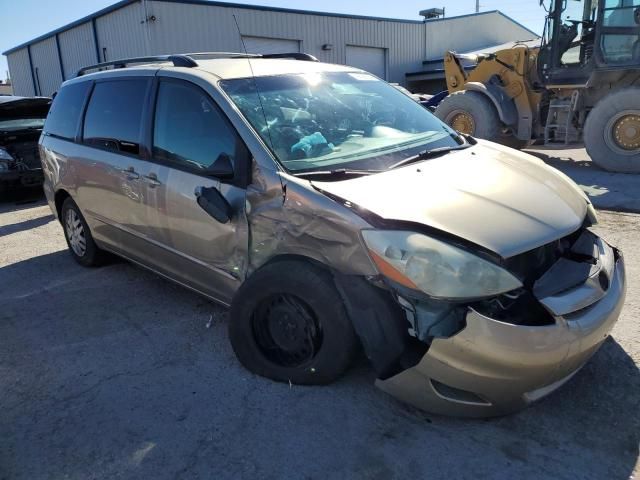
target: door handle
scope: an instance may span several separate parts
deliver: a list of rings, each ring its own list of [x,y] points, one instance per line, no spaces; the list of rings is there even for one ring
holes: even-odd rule
[[[122,171],[126,176],[128,180],[134,180],[139,179],[140,175],[136,172],[135,173],[134,167],[131,166],[125,169],[122,169]]]
[[[155,173],[151,173],[148,175],[143,176],[143,178],[149,185],[152,189],[163,184],[158,180],[156,173],[155,175]]]

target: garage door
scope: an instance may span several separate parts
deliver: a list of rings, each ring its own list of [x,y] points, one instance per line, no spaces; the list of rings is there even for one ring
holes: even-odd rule
[[[352,66],[365,70],[383,79],[386,79],[386,50],[381,48],[354,46],[346,46],[346,64]]]
[[[262,37],[257,37],[245,36],[243,38],[246,48],[249,53],[261,54],[282,53],[292,53],[300,51],[300,42],[297,40],[282,39]]]

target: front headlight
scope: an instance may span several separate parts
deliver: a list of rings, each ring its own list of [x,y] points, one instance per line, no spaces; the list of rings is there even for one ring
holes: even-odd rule
[[[5,162],[14,160],[12,156],[3,148],[0,147],[0,161],[5,161]]]
[[[5,172],[9,170],[9,162],[13,161],[14,160],[12,156],[3,148],[0,147],[0,172]]]
[[[398,283],[412,289],[420,290],[430,296],[441,299],[471,299],[492,296],[510,291],[522,287],[522,283],[510,273],[499,266],[470,253],[446,243],[418,233],[401,231],[366,230],[361,233],[371,255],[381,274]]]

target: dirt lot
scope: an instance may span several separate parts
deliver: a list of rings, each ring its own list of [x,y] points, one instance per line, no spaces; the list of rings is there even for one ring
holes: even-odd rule
[[[429,415],[398,403],[373,387],[374,375],[364,359],[343,379],[330,387],[310,388],[278,384],[249,374],[236,361],[227,339],[225,309],[123,261],[94,271],[80,268],[66,252],[62,231],[42,199],[24,204],[24,198],[0,204],[0,479],[183,478],[482,478],[625,479],[637,472],[640,435],[640,327],[640,216],[626,213],[601,213],[598,231],[626,252],[629,286],[627,304],[611,338],[579,374],[564,388],[520,414],[494,420],[460,420]]]

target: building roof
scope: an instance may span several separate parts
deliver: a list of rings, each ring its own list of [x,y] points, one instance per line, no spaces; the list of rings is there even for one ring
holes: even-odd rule
[[[413,24],[424,24],[425,20],[414,20],[368,16],[326,12],[318,11],[262,6],[218,1],[212,0],[158,0],[166,2],[199,5],[205,5],[250,10],[258,10],[274,12],[315,15],[343,18],[394,22]],[[46,39],[80,25],[88,22],[129,5],[139,0],[122,0],[114,4],[75,21],[16,46],[4,52],[3,55],[7,55],[27,46]],[[499,14],[526,30],[537,36],[537,34],[513,19],[498,10],[489,11],[458,16],[427,20],[425,23],[446,21],[474,16],[492,14]]]

